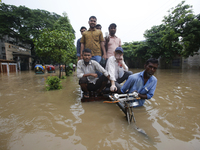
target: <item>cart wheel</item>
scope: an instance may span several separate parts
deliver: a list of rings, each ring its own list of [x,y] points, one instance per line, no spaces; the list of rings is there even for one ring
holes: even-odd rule
[[[136,122],[134,115],[133,108],[131,108],[131,120],[133,117],[134,122]]]
[[[129,125],[130,123],[130,109],[128,108],[126,108],[126,116],[128,123]]]

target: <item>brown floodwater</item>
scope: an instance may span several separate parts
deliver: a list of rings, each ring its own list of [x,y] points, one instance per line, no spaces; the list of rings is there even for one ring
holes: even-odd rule
[[[81,103],[81,93],[77,78],[73,75],[62,80],[63,90],[45,91],[45,81],[48,75],[56,75],[47,73],[38,75],[31,71],[20,72],[20,73],[0,74],[0,149],[3,150],[91,150],[139,150],[143,149],[154,150],[175,150],[179,149],[184,150],[198,150],[200,147],[200,100],[199,96],[200,86],[200,70],[164,70],[158,69],[155,75],[159,81],[153,98],[146,101],[144,107],[135,108],[134,111],[136,122],[128,125],[124,114],[116,104],[103,103],[102,101]],[[139,132],[135,129],[135,125],[145,131],[146,135]],[[141,69],[131,69],[135,73],[143,70]]]

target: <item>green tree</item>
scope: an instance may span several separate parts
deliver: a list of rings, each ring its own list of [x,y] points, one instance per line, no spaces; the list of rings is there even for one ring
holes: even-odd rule
[[[38,55],[39,56],[44,57],[48,57],[54,61],[60,64],[65,63],[69,56],[68,54],[73,53],[73,48],[74,44],[73,43],[74,39],[74,35],[64,30],[54,30],[52,31],[44,30],[36,40],[35,38],[35,43],[34,43],[36,48],[36,52]],[[60,69],[59,78],[61,77],[61,71]]]
[[[147,53],[146,55],[156,58],[162,57],[163,58],[164,58],[166,63],[168,63],[175,57],[173,56],[179,55],[181,54],[182,46],[181,46],[175,33],[165,25],[162,24],[158,26],[153,26],[150,30],[146,30],[144,36],[145,36],[148,47],[147,49]]]
[[[51,29],[52,31],[54,23],[61,17],[61,16],[54,13],[50,13],[50,12],[44,10],[34,9],[33,10],[28,8],[24,6],[21,6],[17,7],[13,5],[7,5],[3,3],[0,6],[0,20],[4,20],[0,22],[0,29],[1,37],[5,35],[9,35],[9,36],[18,38],[20,41],[32,44],[32,48],[34,46],[33,43],[33,39],[38,37],[40,33],[40,31],[46,28]]]
[[[75,34],[75,32],[71,24],[66,12],[64,12],[62,17],[59,18],[54,24],[53,29],[56,30],[64,30],[69,32],[70,33]]]
[[[75,32],[71,24],[66,12],[64,12],[62,17],[59,18],[54,24],[54,30],[60,30],[60,31],[64,30],[70,32],[68,33],[72,33],[74,39],[75,39],[75,35],[74,37]],[[69,75],[71,72],[71,70],[69,66],[70,63],[75,63],[77,59],[76,56],[76,49],[75,45],[72,46],[67,48],[67,51],[66,50],[67,55],[66,58],[63,63],[65,64],[65,71],[66,75]],[[70,50],[68,50],[69,49],[70,47]]]
[[[124,50],[124,58],[128,63],[130,67],[142,67],[144,63],[145,60],[150,57],[148,53],[147,54],[148,46],[145,41],[137,42],[139,41],[133,41],[135,42],[124,43],[124,45],[122,45],[122,46]]]
[[[0,21],[1,19],[0,23],[0,38],[1,38],[5,35],[12,37],[17,39],[16,42],[12,41],[7,41],[9,42],[23,47],[24,43],[25,44],[30,44],[31,48],[31,54],[36,57],[34,57],[33,65],[34,65],[36,60],[39,59],[35,52],[34,46],[33,39],[39,37],[41,30],[46,29],[52,30],[54,24],[61,16],[55,13],[51,13],[47,11],[38,9],[30,9],[24,6],[21,6],[17,7],[13,5],[9,5],[2,3],[0,6]],[[22,42],[23,44],[18,44],[18,41]]]
[[[200,14],[199,14],[190,22],[186,23],[183,31],[183,37],[182,41],[184,48],[182,52],[182,56],[186,57],[196,55],[194,54],[198,55],[198,53],[197,53],[200,47]]]
[[[185,57],[187,57],[191,55],[198,54],[194,52],[196,52],[199,50],[200,46],[199,41],[200,43],[200,22],[199,15],[195,16],[192,10],[192,6],[185,4],[184,5],[185,1],[182,1],[181,3],[176,6],[176,7],[171,9],[168,16],[165,16],[163,21],[166,26],[166,33],[162,39],[166,48],[171,49],[172,49],[178,53],[176,54],[181,54]]]

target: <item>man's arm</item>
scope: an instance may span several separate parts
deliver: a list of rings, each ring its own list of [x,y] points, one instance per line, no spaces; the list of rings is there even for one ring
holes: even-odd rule
[[[93,65],[95,66],[96,70],[102,73],[107,77],[108,77],[109,73],[97,62],[96,61],[92,61]]]
[[[79,61],[80,59],[80,51],[81,47],[79,46],[81,46],[80,39],[78,39],[77,42],[77,48],[76,46],[77,50],[77,55]]]
[[[119,37],[119,47],[122,47],[121,43],[121,39]]]
[[[135,81],[135,78],[133,76],[129,76],[125,83],[123,85],[121,89],[122,94],[123,93],[125,93],[129,92],[130,88],[134,85]]]
[[[111,92],[117,91],[117,88],[115,84],[115,81],[111,80],[111,84],[110,91],[113,91]]]
[[[81,60],[79,60],[77,66],[77,76],[79,79],[83,77],[92,76],[96,78],[99,76],[95,73],[84,74],[84,72],[81,68]]]
[[[106,37],[104,38],[105,42],[105,49],[107,53],[108,50],[108,43],[110,39],[109,35],[108,37]]]
[[[115,85],[116,78],[115,77],[115,65],[113,61],[112,62],[112,57],[110,57],[107,62],[106,67],[106,71],[107,69],[109,76],[110,74],[110,80],[111,84],[110,91],[116,91],[117,89],[117,87]]]
[[[120,57],[120,58],[119,62],[122,66],[125,71],[128,71],[128,68],[124,61],[123,56],[122,54]]]
[[[99,44],[101,45],[101,49],[102,49],[104,54],[103,57],[106,61],[106,53],[104,43],[104,41],[103,41]]]
[[[145,87],[145,90],[148,92],[146,94],[142,94],[138,93],[138,96],[142,99],[151,99],[153,97],[156,87],[157,83],[157,79],[154,79],[152,82],[152,86],[149,88]]]
[[[88,74],[84,74],[83,77],[92,76],[96,78],[99,76],[95,73],[90,73]]]
[[[138,92],[138,97],[140,97],[142,99],[147,99],[147,95],[143,94],[139,94]]]
[[[82,52],[85,46],[82,42],[81,44],[80,55],[81,60],[82,58]]]

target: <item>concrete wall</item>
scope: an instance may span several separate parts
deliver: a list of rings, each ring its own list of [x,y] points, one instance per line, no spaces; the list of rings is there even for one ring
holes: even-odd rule
[[[195,56],[191,56],[185,59],[183,57],[182,62],[182,68],[185,69],[200,69],[200,55],[193,55]],[[198,52],[200,53],[200,49]]]
[[[182,67],[182,58],[179,56],[176,57],[171,61],[168,63],[167,64],[164,58],[160,58],[158,59],[159,61],[159,68],[162,69],[181,69]]]

